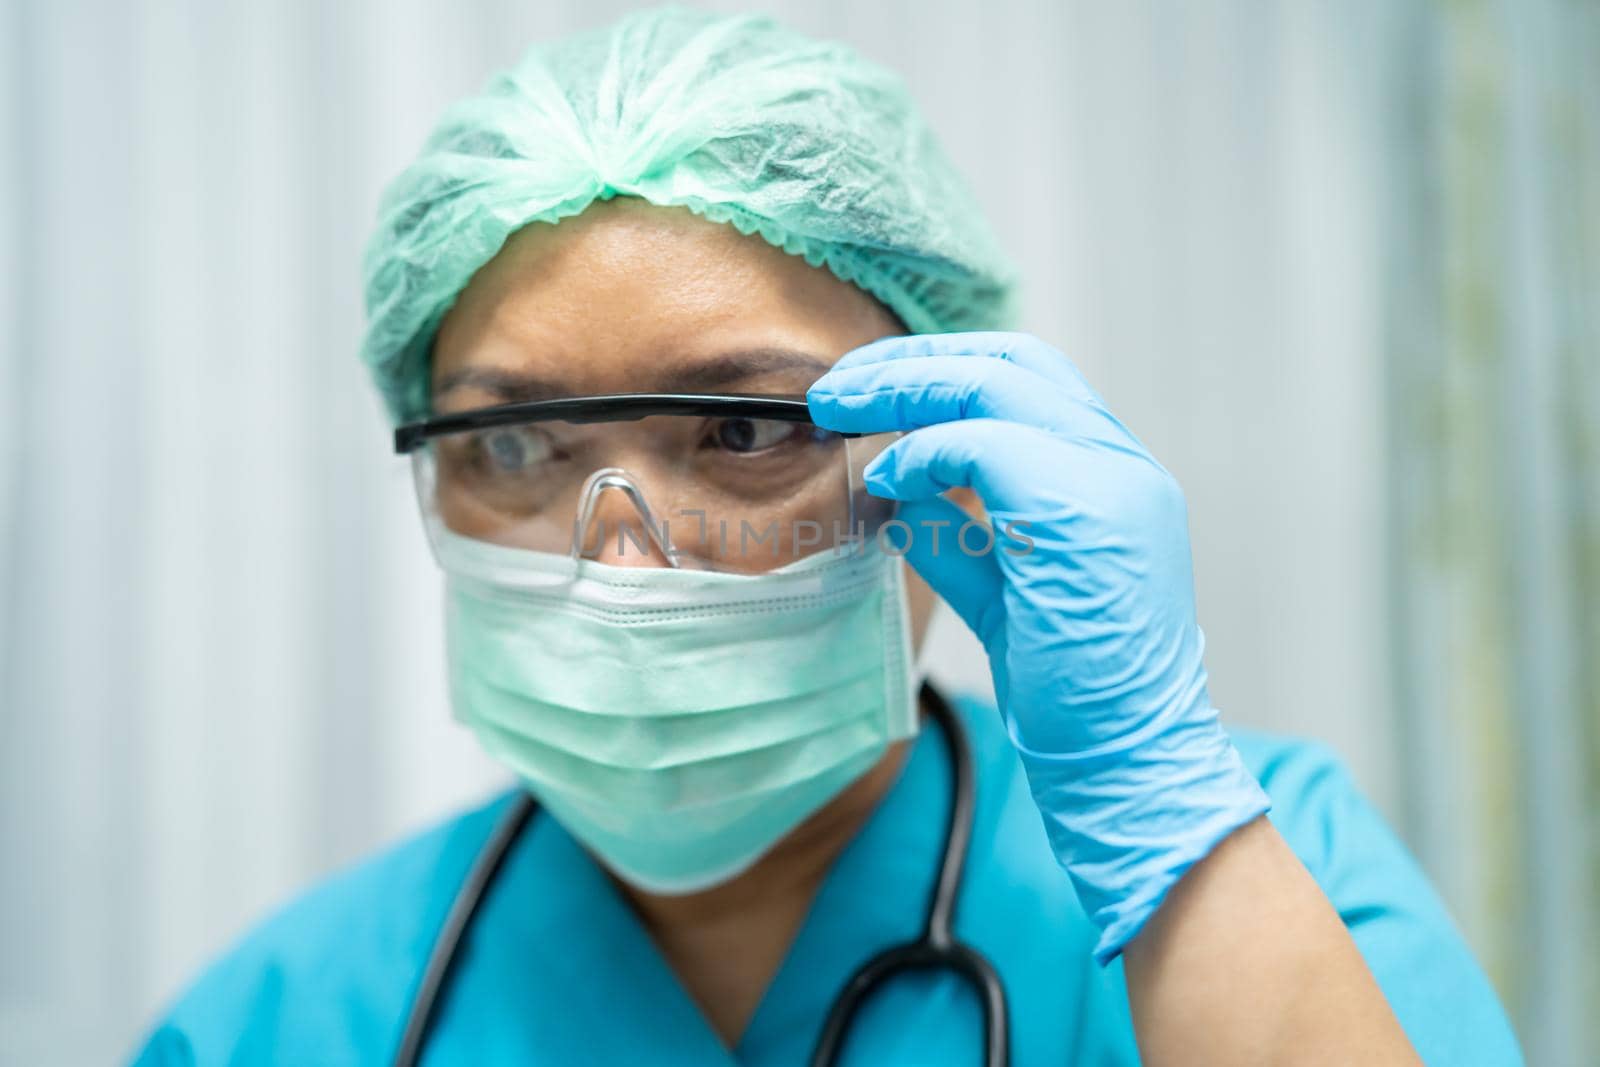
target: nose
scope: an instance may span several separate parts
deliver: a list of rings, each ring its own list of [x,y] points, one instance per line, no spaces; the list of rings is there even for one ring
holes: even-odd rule
[[[652,511],[644,492],[626,472],[618,468],[606,468],[593,473],[584,485],[575,520],[574,547],[578,556],[615,566],[642,567],[677,567],[677,562],[671,556],[664,529]]]

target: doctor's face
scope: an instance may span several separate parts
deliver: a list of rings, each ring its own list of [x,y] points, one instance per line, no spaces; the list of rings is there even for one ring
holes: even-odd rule
[[[570,396],[647,392],[801,393],[847,351],[876,339],[906,332],[898,319],[867,292],[729,225],[707,221],[682,208],[663,208],[632,197],[595,203],[558,225],[532,224],[512,236],[498,255],[477,273],[441,324],[432,358],[433,411],[451,413],[553,395]],[[907,574],[915,643],[920,644],[934,600],[931,591],[911,572]],[[597,557],[615,565],[661,565],[662,561],[637,552],[609,555]]]

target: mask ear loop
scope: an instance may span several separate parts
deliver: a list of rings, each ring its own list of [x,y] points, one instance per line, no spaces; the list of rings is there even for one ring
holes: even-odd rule
[[[582,489],[574,523],[574,533],[569,555],[574,560],[583,558],[583,546],[587,541],[600,496],[607,489],[616,489],[623,493],[643,521],[648,539],[667,561],[669,568],[680,569],[679,554],[671,545],[658,526],[645,496],[623,469],[614,467],[597,469],[587,479]]]

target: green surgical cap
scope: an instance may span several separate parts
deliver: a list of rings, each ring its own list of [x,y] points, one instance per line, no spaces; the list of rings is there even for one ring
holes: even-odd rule
[[[482,93],[451,106],[413,163],[386,188],[364,262],[368,328],[361,351],[396,422],[422,417],[429,411],[428,359],[438,323],[472,277],[516,231],[532,222],[552,223],[580,213],[595,200],[629,194],[659,205],[676,205],[761,238],[874,294],[914,333],[1007,328],[1015,278],[966,185],[950,164],[897,77],[839,44],[810,40],[762,16],[716,16],[672,6],[633,13],[611,26],[533,47],[516,67],[492,78]]]

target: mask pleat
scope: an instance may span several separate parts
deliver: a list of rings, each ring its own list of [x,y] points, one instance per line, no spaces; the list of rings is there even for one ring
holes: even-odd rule
[[[875,716],[858,715],[828,728],[769,747],[741,750],[667,768],[642,768],[615,766],[592,761],[481,719],[469,723],[485,744],[537,788],[561,790],[598,808],[625,811],[644,809],[674,813],[742,797],[776,792],[831,768],[846,754],[883,745],[886,733],[881,712]]]
[[[883,718],[881,666],[877,670],[831,688],[827,702],[777,700],[770,706],[757,704],[674,718],[613,716],[598,717],[540,701],[511,704],[502,693],[498,699],[485,694],[476,696],[473,717],[526,735],[548,746],[599,765],[644,771],[665,770],[744,752],[769,748],[824,732],[857,717]]]
[[[883,596],[811,609],[795,608],[774,625],[752,616],[714,616],[691,624],[675,620],[619,629],[594,620],[562,618],[559,624],[528,625],[498,605],[479,613],[459,597],[452,607],[450,637],[455,652],[472,660],[474,673],[501,690],[538,696],[538,701],[597,716],[654,717],[701,716],[737,708],[801,700],[843,686],[882,667]],[[833,638],[824,645],[816,640],[820,633]]]

